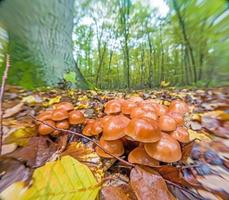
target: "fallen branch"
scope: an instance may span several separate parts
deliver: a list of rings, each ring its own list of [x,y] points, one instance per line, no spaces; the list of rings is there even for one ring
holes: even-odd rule
[[[123,159],[119,157],[114,155],[102,147],[100,144],[88,137],[79,133],[69,130],[61,129],[51,125],[43,121],[39,120],[35,117],[31,115],[28,115],[36,121],[44,124],[52,128],[52,129],[68,133],[73,134],[77,136],[82,137],[92,142],[97,146],[100,148],[106,153],[123,163],[129,166],[134,167],[135,167],[135,165],[126,161]]]
[[[2,106],[4,95],[5,85],[7,80],[9,68],[10,68],[10,57],[7,53],[6,58],[6,65],[3,76],[2,75],[2,80],[0,94],[0,156],[2,152],[2,147],[3,131],[3,124],[2,126],[3,118],[3,111]]]

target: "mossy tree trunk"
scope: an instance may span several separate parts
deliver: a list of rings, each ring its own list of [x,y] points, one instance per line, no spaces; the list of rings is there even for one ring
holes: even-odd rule
[[[11,70],[9,76],[9,83],[21,85],[28,88],[31,88],[39,86],[56,86],[63,81],[63,77],[66,72],[75,72],[76,76],[76,87],[87,89],[87,84],[75,62],[73,56],[72,29],[73,31],[73,18],[74,0],[5,0],[0,3],[0,22],[8,32],[9,36],[9,42],[8,51],[11,57]]]

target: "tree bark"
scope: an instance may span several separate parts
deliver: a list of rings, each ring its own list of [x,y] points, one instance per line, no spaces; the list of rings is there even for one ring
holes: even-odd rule
[[[8,50],[12,60],[12,69],[9,76],[9,80],[11,84],[17,84],[29,88],[40,86],[56,86],[63,81],[63,77],[66,72],[76,72],[76,83],[75,87],[86,89],[88,86],[85,80],[75,62],[73,56],[73,45],[72,41],[73,21],[73,16],[74,0],[47,0],[49,1],[37,0],[32,1],[30,0],[8,0],[1,2],[0,13],[0,21],[8,32],[9,36],[9,45]]]

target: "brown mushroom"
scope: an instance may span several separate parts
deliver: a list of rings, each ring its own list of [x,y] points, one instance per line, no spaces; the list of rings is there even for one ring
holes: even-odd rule
[[[137,104],[134,102],[126,100],[127,101],[123,101],[121,108],[123,114],[129,115],[131,112],[133,108],[137,107]]]
[[[169,135],[165,133],[162,133],[161,139],[157,142],[153,143],[144,144],[144,147],[148,155],[153,158],[159,161],[165,162],[169,163],[178,161],[181,159],[182,155],[180,145],[176,140]]]
[[[171,116],[176,122],[178,127],[179,126],[183,126],[184,124],[184,119],[182,114],[174,112],[169,112],[168,115]]]
[[[104,112],[107,114],[116,114],[121,112],[121,102],[118,100],[110,100],[112,101],[108,101],[105,105],[105,107]]]
[[[128,99],[128,100],[132,102],[139,103],[143,101],[143,98],[142,98],[138,96],[133,96]]]
[[[99,135],[102,131],[103,130],[102,125],[100,120],[94,120],[92,121],[85,126],[83,130],[83,134],[87,136]]]
[[[161,116],[167,113],[168,111],[168,107],[164,105],[158,104],[157,105],[156,111],[158,116]]]
[[[159,120],[159,126],[162,131],[170,131],[168,132],[176,130],[177,124],[175,120],[176,119],[174,119],[170,116],[168,115],[164,115],[160,117]]]
[[[131,118],[141,117],[145,117],[155,120],[157,120],[157,116],[156,113],[148,110],[144,110],[144,109],[140,107],[137,107],[133,109],[130,116],[131,116]]]
[[[140,107],[147,111],[156,112],[156,109],[154,104],[145,102],[141,102],[139,105]]]
[[[169,107],[169,111],[172,112],[174,112],[182,114],[182,115],[188,112],[189,110],[189,109],[188,105],[184,102],[180,100],[176,100],[172,101]]]
[[[52,120],[55,121],[61,121],[68,118],[69,117],[69,113],[65,110],[61,109],[57,109],[53,111],[52,116]]]
[[[62,120],[64,121],[60,121],[56,122],[56,127],[60,129],[69,129],[70,125],[68,121],[69,120]]]
[[[144,165],[152,167],[160,165],[158,164],[160,163],[156,160],[150,157],[146,152],[144,148],[145,147],[138,147],[134,149],[129,153],[128,157],[128,161],[131,163]]]
[[[74,109],[74,107],[72,103],[68,102],[63,102],[56,104],[53,106],[55,110],[56,109],[61,109],[66,111],[70,111]]]
[[[48,124],[49,125],[43,124],[45,123],[41,123],[39,126],[38,131],[40,135],[47,135],[53,132],[54,130],[52,127],[48,126],[48,125],[55,126],[55,122],[51,120],[45,120],[44,122]]]
[[[129,123],[130,121],[131,120],[123,115],[116,115],[118,116],[114,116],[106,121],[103,125],[103,138],[106,140],[115,140],[123,137],[124,135],[125,137],[125,129]]]
[[[108,141],[104,140],[103,137],[101,137],[99,143],[102,147],[110,153],[116,156],[120,156],[123,155],[124,151],[124,149],[123,145],[122,140],[118,140]],[[112,156],[111,156],[105,152],[100,148],[97,145],[96,149],[96,153],[100,156],[106,158],[112,158]]]
[[[170,134],[172,137],[182,143],[186,143],[190,141],[189,134],[187,129],[183,127],[177,127],[177,129]]]
[[[53,110],[48,110],[41,112],[37,117],[38,120],[42,121],[47,120],[51,120],[52,118],[52,116]]]
[[[136,117],[138,118],[133,118],[129,123],[126,129],[125,130],[126,135],[132,138],[137,141],[147,143],[155,142],[159,140],[161,136],[160,130],[158,126],[156,121],[148,118],[140,118]]]
[[[73,125],[81,124],[85,122],[85,118],[83,113],[81,111],[77,110],[74,110],[70,112],[69,115],[69,123]]]

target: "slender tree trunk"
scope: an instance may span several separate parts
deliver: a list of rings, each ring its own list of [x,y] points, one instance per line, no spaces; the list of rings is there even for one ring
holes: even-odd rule
[[[190,55],[190,58],[192,65],[194,78],[194,82],[197,82],[197,74],[196,65],[194,57],[193,49],[189,40],[187,36],[184,20],[183,19],[180,12],[179,7],[176,0],[173,0],[173,5],[177,15],[181,29],[185,44],[186,45]]]
[[[37,0],[32,1],[30,0],[7,0],[2,2],[1,1],[0,14],[0,21],[8,32],[9,36],[9,48],[8,50],[11,57],[11,62],[12,66],[9,76],[9,83],[14,84],[21,85],[28,88],[46,85],[52,86],[56,86],[63,81],[63,77],[66,72],[72,71],[76,73],[76,86],[82,88],[88,88],[87,84],[75,62],[73,56],[73,45],[72,41],[73,21],[74,0],[47,0],[49,1]]]
[[[148,84],[151,89],[153,85],[153,72],[152,57],[152,44],[151,42],[149,33],[147,34],[149,49],[149,71]]]

